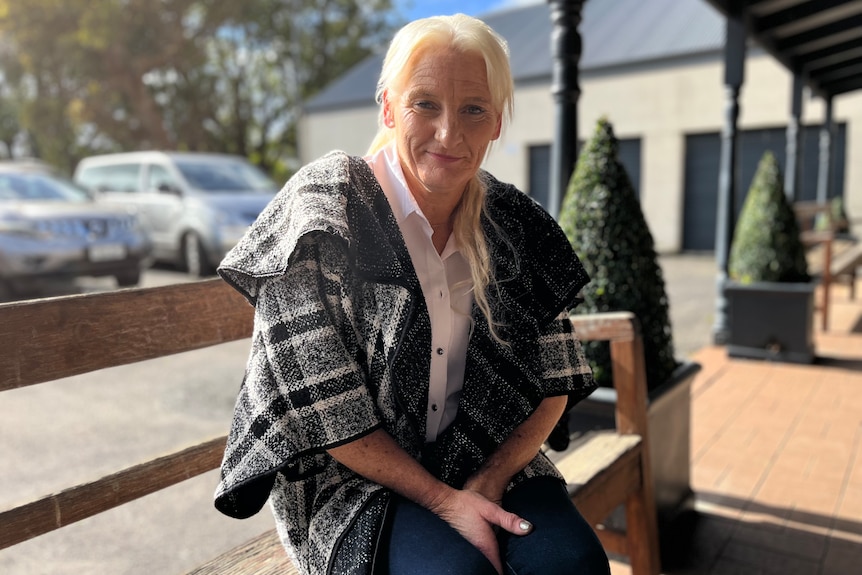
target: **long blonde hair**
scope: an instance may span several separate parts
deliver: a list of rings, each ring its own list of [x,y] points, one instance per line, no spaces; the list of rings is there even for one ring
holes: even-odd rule
[[[377,86],[375,98],[380,107],[377,132],[368,150],[368,155],[373,155],[388,145],[395,137],[394,130],[385,125],[382,102],[384,92],[399,86],[411,72],[415,55],[432,46],[443,46],[467,53],[481,54],[485,62],[487,78],[495,111],[502,116],[502,126],[506,125],[512,116],[514,104],[514,89],[509,62],[509,53],[506,41],[482,21],[463,14],[450,16],[438,16],[417,20],[406,25],[395,35],[386,54]],[[482,230],[481,219],[485,210],[486,185],[476,174],[468,184],[462,197],[453,214],[453,233],[470,267],[475,302],[486,319],[491,335],[501,342],[485,291],[494,280],[486,238]]]

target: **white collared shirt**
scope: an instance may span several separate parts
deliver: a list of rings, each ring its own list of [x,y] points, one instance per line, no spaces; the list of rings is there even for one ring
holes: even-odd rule
[[[426,442],[432,442],[455,419],[464,378],[467,348],[471,324],[470,312],[473,301],[471,276],[468,262],[461,253],[453,233],[449,238],[442,254],[438,254],[432,242],[432,228],[407,186],[394,145],[390,145],[372,156],[365,158],[385,193],[404,239],[423,292],[431,322],[430,376],[426,424]]]

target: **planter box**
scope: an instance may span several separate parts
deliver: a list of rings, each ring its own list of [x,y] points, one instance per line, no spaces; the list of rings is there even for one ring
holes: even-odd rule
[[[723,291],[728,303],[728,338],[726,343],[728,354],[732,357],[775,360],[796,363],[812,363],[815,357],[813,331],[815,282],[794,283],[760,282],[749,284],[728,282]]]
[[[674,372],[669,381],[648,393],[647,413],[649,429],[650,460],[653,476],[663,566],[667,567],[675,563],[677,554],[684,554],[691,531],[689,523],[694,497],[690,482],[691,468],[691,384],[701,365],[694,362],[684,362]],[[569,413],[569,429],[573,439],[587,430],[613,429],[616,392],[611,388],[598,388],[592,395],[575,406]],[[618,508],[606,523],[611,527],[625,528],[624,513]]]

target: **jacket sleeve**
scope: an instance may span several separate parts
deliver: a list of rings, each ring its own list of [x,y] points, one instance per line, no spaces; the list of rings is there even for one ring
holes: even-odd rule
[[[588,362],[583,351],[581,343],[569,318],[569,311],[565,310],[544,328],[539,335],[539,361],[545,397],[566,394],[569,398],[567,410],[586,397],[597,387]]]
[[[332,461],[325,449],[348,442],[377,428],[380,424],[374,401],[366,384],[365,372],[358,359],[360,350],[353,311],[352,279],[343,241],[327,234],[317,232],[300,240],[284,275],[262,280],[257,298],[252,348],[244,380],[239,393],[221,471],[221,480],[216,495],[216,507],[225,514],[236,517],[247,517],[257,512],[266,502],[278,471],[289,480],[300,479],[316,473]]]

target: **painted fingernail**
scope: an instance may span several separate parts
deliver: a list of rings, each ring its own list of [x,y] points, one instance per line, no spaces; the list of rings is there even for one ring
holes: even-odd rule
[[[529,531],[533,528],[532,527],[531,523],[525,520],[521,520],[519,524],[519,528],[523,531],[525,532]]]

